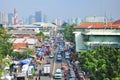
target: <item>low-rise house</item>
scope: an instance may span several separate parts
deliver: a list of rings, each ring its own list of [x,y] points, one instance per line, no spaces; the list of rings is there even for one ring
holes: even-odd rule
[[[19,51],[20,52],[26,49],[27,48],[28,48],[26,43],[22,42],[24,43],[17,43],[13,45],[14,52],[15,51]]]
[[[37,33],[35,31],[31,30],[11,30],[7,32],[9,33],[7,34],[10,34],[14,37],[18,37],[31,36],[35,36]]]
[[[34,49],[36,44],[40,41],[39,40],[35,38],[15,38],[11,40],[13,43],[13,47],[15,51],[20,51],[25,49],[26,48],[30,48]]]

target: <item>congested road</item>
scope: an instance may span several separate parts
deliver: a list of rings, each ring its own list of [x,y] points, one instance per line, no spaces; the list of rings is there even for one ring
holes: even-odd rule
[[[63,57],[64,53],[65,52],[62,52],[63,56],[62,54],[62,60],[61,61],[57,61],[57,56],[59,51],[59,44],[57,44],[58,46],[57,48],[52,50],[51,53],[54,54],[54,57],[52,58],[49,57],[49,55],[46,55],[42,64],[38,66],[38,72],[37,70],[38,74],[40,69],[41,70],[43,70],[45,63],[46,65],[48,60],[50,63],[50,75],[44,75],[43,72],[44,71],[42,71],[40,76],[40,80],[59,80],[57,79],[55,79],[54,76],[56,69],[61,69],[61,64],[63,63],[67,65],[67,60]],[[64,70],[62,70],[62,78],[59,79],[60,80],[65,80],[64,77],[65,79],[64,74]],[[61,46],[64,48],[64,45]]]
[[[49,58],[49,56],[46,56],[44,61],[43,64],[42,64],[40,69],[42,69],[44,64],[46,64],[47,61],[49,61],[51,66],[51,76],[45,75],[47,76],[41,75],[41,80],[44,80],[42,79],[47,80],[57,80],[53,78],[55,77],[54,76],[55,70],[59,68],[60,70],[61,68],[61,63],[64,62],[65,63],[64,57],[62,61],[57,61],[56,58],[58,51],[58,47],[55,51],[54,49],[53,52],[50,52],[54,54],[54,57],[53,58]],[[61,74],[63,75],[62,78],[62,79],[59,80],[64,80],[64,75],[65,74]],[[67,63],[66,62],[66,64],[67,64]]]

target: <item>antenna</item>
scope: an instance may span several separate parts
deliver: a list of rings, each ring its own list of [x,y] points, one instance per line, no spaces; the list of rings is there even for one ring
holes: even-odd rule
[[[113,28],[112,25],[113,18],[111,16],[110,20],[110,24],[111,30]]]
[[[106,14],[105,12],[104,23],[104,27],[106,30],[107,26],[107,19]]]

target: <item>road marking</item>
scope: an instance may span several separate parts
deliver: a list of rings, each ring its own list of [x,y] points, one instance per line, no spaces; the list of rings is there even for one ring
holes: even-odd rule
[[[52,74],[54,77],[55,68],[56,62],[55,64],[56,59],[56,55],[57,51],[55,49],[54,53],[55,55],[53,61],[54,61],[53,64],[53,69]],[[50,80],[54,80],[52,76]]]

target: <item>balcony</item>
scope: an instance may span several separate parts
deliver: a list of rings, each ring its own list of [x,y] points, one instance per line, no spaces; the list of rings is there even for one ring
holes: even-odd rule
[[[106,36],[104,35],[115,36],[120,36],[120,30],[114,29],[86,29],[85,32],[82,32],[83,35],[98,35],[98,36],[102,35]]]

